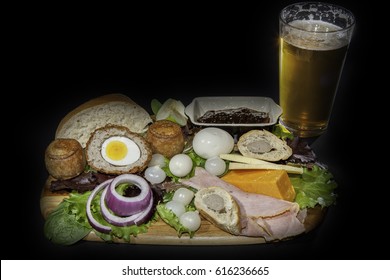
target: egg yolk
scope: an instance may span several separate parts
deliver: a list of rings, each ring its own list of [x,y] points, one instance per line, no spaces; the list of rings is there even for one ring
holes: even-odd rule
[[[113,160],[121,160],[125,158],[128,152],[127,146],[122,142],[120,141],[112,141],[110,142],[109,142],[106,148],[106,153],[108,157],[109,158]]]

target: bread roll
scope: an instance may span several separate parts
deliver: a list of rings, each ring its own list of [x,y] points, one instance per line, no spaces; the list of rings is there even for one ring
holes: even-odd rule
[[[285,160],[289,158],[292,154],[292,149],[287,145],[286,141],[279,138],[270,132],[266,130],[252,130],[240,136],[237,146],[240,152],[243,156],[274,162],[274,161]]]
[[[158,153],[163,155],[168,158],[172,158],[173,156],[182,152],[184,148],[184,138],[183,133],[180,126],[172,121],[166,120],[159,120],[152,124],[149,128],[146,137],[146,139],[151,145],[153,153]]]
[[[225,231],[238,236],[241,232],[240,210],[238,205],[234,199],[227,191],[220,187],[209,187],[198,190],[195,196],[194,203],[197,209],[202,216],[215,225],[219,228]]]
[[[86,165],[86,161],[83,149],[78,141],[74,139],[55,139],[50,143],[45,152],[45,162],[46,168],[50,175],[56,179],[69,179],[75,177],[83,172]]]
[[[124,126],[128,128],[131,132],[138,133],[145,133],[152,120],[148,112],[133,101],[128,97],[122,94],[109,94],[91,100],[81,105],[70,112],[62,119],[56,131],[56,138],[73,138],[79,141],[83,148],[84,148],[93,131],[108,124]]]
[[[103,173],[117,175],[127,173],[135,173],[143,171],[147,166],[152,156],[152,152],[148,142],[141,136],[135,133],[131,132],[128,128],[121,126],[108,125],[106,126],[95,130],[92,134],[86,145],[86,158],[88,165],[92,167],[93,169]],[[108,162],[103,156],[104,151],[102,148],[104,142],[108,139],[117,136],[127,138],[133,146],[128,148],[128,153],[131,157],[135,147],[135,153],[139,153],[139,158],[129,164],[122,164],[118,165]]]

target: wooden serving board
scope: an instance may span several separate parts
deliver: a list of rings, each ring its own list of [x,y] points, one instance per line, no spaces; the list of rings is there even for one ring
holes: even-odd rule
[[[141,234],[136,237],[131,237],[130,243],[135,244],[173,245],[233,245],[256,244],[266,243],[265,239],[258,237],[235,236],[221,230],[206,220],[202,218],[201,226],[192,239],[187,234],[183,234],[179,239],[175,230],[159,218],[155,223],[152,224],[147,233]],[[41,213],[45,219],[63,199],[68,197],[68,192],[51,192],[49,188],[50,181],[49,177],[42,191],[40,202]],[[304,224],[307,232],[308,232],[316,228],[323,219],[325,215],[325,211],[321,210],[321,208],[312,208],[308,210],[308,214]],[[86,241],[97,241],[104,242],[102,239],[95,235],[93,231],[84,238]],[[118,239],[114,242],[121,243],[126,243],[123,239]]]

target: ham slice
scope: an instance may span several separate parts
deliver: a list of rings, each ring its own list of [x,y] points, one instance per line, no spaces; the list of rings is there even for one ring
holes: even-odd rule
[[[223,188],[230,193],[240,207],[241,215],[241,236],[262,237],[267,241],[278,240],[297,235],[302,233],[306,230],[303,223],[306,216],[306,211],[301,211],[297,203],[291,202],[259,194],[245,192],[238,188],[222,180],[218,177],[210,174],[203,168],[197,167],[195,171],[195,176],[187,180],[182,180],[181,183],[192,187],[199,190],[200,189],[215,186]]]

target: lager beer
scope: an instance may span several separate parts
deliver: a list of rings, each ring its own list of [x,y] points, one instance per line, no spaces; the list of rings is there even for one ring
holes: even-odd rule
[[[280,60],[279,70],[280,104],[283,110],[280,122],[296,135],[302,137],[310,137],[319,135],[324,132],[327,128],[344,63],[346,56],[352,30],[343,28],[335,24],[318,19],[314,16],[301,19],[296,17],[286,24],[282,11],[281,17],[280,36]],[[311,5],[319,5],[314,3]]]

